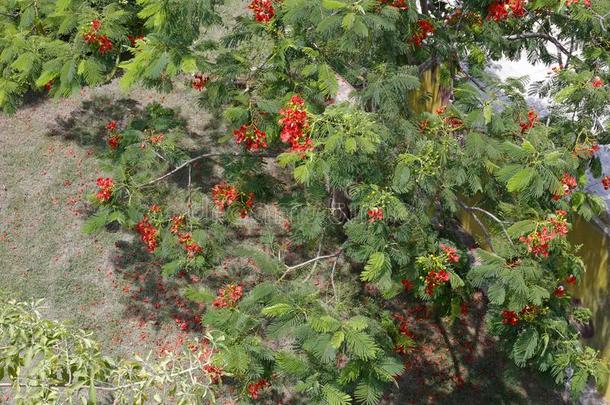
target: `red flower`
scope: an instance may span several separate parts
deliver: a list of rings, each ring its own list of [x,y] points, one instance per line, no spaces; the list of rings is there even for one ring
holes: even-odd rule
[[[222,211],[234,203],[239,197],[239,193],[236,187],[228,184],[221,183],[216,185],[212,190],[212,197],[215,205]]]
[[[384,4],[388,4],[389,6],[397,8],[401,10],[406,10],[409,8],[408,4],[408,0],[379,0],[379,3]]]
[[[502,313],[502,319],[503,317],[502,323],[506,325],[516,326],[518,324],[519,320],[518,316],[517,315],[514,311],[503,310]]]
[[[117,125],[116,121],[112,120],[113,121],[108,122],[106,126],[106,129],[110,131],[112,131],[116,129]]]
[[[196,73],[194,77],[191,84],[193,89],[200,91],[202,91],[205,86],[208,82],[209,81],[209,77],[208,76],[204,76],[200,73]]]
[[[436,289],[448,281],[449,281],[450,277],[449,273],[445,270],[441,270],[437,271],[431,270],[427,275],[425,279],[425,291],[428,296],[433,296]]]
[[[383,220],[383,212],[382,208],[376,207],[375,208],[369,209],[367,212],[368,218],[369,216],[368,222],[374,222]]]
[[[144,215],[143,219],[137,223],[135,228],[137,233],[140,234],[141,239],[146,245],[149,252],[154,252],[158,246],[158,242],[157,238],[158,234],[158,230],[150,223],[148,217]]]
[[[108,178],[101,178],[101,177],[97,179],[97,185],[100,189],[96,195],[96,197],[101,204],[109,200],[110,200],[114,186],[112,179]]]
[[[92,44],[97,42],[97,34],[94,32],[91,31],[86,33],[83,36],[84,39],[87,44]]]
[[[593,78],[592,83],[591,83],[594,88],[599,88],[603,86],[604,85],[604,81],[598,76],[597,76]]]
[[[248,387],[248,391],[250,395],[253,400],[257,400],[259,397],[259,390],[270,385],[268,381],[264,379],[262,379],[258,381],[259,382],[249,384]]]
[[[569,7],[574,4],[578,4],[579,2],[579,0],[567,0],[566,2],[566,6]],[[584,0],[583,3],[586,7],[591,7],[591,4],[590,0]]]
[[[457,253],[456,249],[441,243],[440,247],[445,253],[449,262],[458,263],[460,259],[460,257]]]
[[[601,181],[602,184],[605,190],[608,190],[610,187],[610,176],[604,176]]]
[[[120,139],[121,139],[120,135],[114,135],[108,139],[108,144],[111,149],[116,149],[119,147],[120,143]]]
[[[492,20],[497,22],[503,20],[508,19],[511,15],[514,17],[521,17],[525,14],[525,10],[523,6],[523,0],[505,0],[501,1],[495,1],[488,6],[488,11],[487,20]]]
[[[538,121],[538,115],[536,111],[531,109],[528,113],[528,121],[526,122],[520,122],[521,132],[522,133],[523,133],[532,128]]]
[[[113,48],[113,44],[111,40],[105,35],[103,35],[98,37],[99,49],[100,54],[104,54],[111,51]]]
[[[131,47],[135,47],[137,45],[137,41],[144,40],[144,36],[140,36],[134,37],[130,35],[128,35],[128,38],[130,42],[131,46]]]
[[[238,129],[234,131],[234,136],[237,144],[241,144],[243,142],[245,146],[248,151],[253,151],[267,147],[266,137],[266,133],[260,130],[253,125],[249,126],[244,124]]]
[[[44,85],[45,90],[48,92],[52,89],[53,84],[53,80],[52,80],[48,82]]]
[[[221,308],[234,307],[238,301],[242,298],[243,294],[243,287],[239,285],[233,284],[229,284],[223,288],[219,289],[217,297],[213,300],[213,306],[217,308]]]
[[[427,38],[435,32],[435,27],[427,20],[421,19],[417,21],[417,28],[410,41],[413,44],[417,46],[421,46],[421,43]]]
[[[254,16],[257,22],[262,23],[267,23],[274,17],[275,13],[272,2],[272,0],[253,0],[248,7],[250,9],[254,12]]]
[[[577,144],[574,149],[573,154],[578,157],[581,158],[589,158],[591,157],[600,150],[600,146],[598,144],[594,144],[590,146],[590,147],[585,144]]]
[[[161,133],[161,134],[153,136],[152,135],[149,139],[152,144],[156,144],[162,142],[164,139],[164,134]]]
[[[204,371],[208,374],[213,385],[214,384],[218,384],[223,374],[223,371],[221,367],[214,366],[209,364],[207,364],[202,367]]]
[[[560,285],[555,289],[553,293],[556,297],[560,298],[564,296],[565,294],[565,289],[564,287]]]
[[[313,150],[313,146],[311,140],[305,131],[309,128],[308,119],[304,104],[304,100],[298,95],[293,95],[289,104],[286,108],[280,109],[279,114],[283,117],[278,121],[283,127],[280,136],[282,142],[290,144],[292,151],[298,151],[303,152]]]
[[[96,31],[100,29],[101,27],[101,23],[100,21],[96,19],[91,22],[92,30]]]
[[[562,175],[561,182],[563,185],[563,189],[564,191],[563,195],[553,195],[553,200],[559,200],[561,197],[566,196],[571,194],[572,190],[576,188],[578,184],[577,185],[577,181],[575,177],[566,172]]]
[[[566,277],[566,280],[567,284],[573,285],[576,284],[577,280],[576,276],[572,274],[570,274],[570,275]]]
[[[401,283],[404,287],[406,292],[408,292],[412,290],[413,289],[413,285],[411,281],[407,279],[403,279],[402,281],[401,279]]]

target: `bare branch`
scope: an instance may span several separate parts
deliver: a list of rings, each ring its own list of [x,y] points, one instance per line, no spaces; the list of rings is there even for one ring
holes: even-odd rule
[[[318,256],[314,258],[293,266],[286,266],[286,270],[278,280],[278,282],[279,282],[285,278],[290,272],[296,269],[303,267],[321,260],[324,260],[337,257],[341,255],[343,250],[341,249],[333,254],[321,256]]]
[[[506,36],[505,35],[504,39],[509,40],[516,40],[537,38],[546,40],[552,43],[563,53],[567,56],[571,56],[570,51],[565,48],[561,43],[561,42],[554,37],[548,34],[539,32],[533,32],[529,33],[524,33]]]

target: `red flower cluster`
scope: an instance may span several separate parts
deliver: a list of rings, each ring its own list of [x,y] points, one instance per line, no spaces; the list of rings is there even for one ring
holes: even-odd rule
[[[393,317],[398,323],[398,329],[400,334],[409,338],[413,340],[415,336],[413,331],[411,330],[408,319],[403,316],[402,314],[398,313],[393,313]],[[402,355],[407,355],[407,348],[401,344],[397,344],[394,349],[394,351]]]
[[[440,247],[445,253],[449,262],[458,263],[461,257],[457,254],[457,250],[454,248],[441,243]]]
[[[569,7],[574,4],[578,4],[579,2],[579,0],[566,0],[566,6]],[[591,7],[591,1],[589,0],[584,0],[583,3],[586,7]]]
[[[107,123],[106,128],[107,130],[112,131],[116,130],[117,126],[117,125],[116,121],[112,120]]]
[[[567,284],[574,285],[576,284],[577,280],[576,276],[572,274],[571,274],[567,276],[566,279]]]
[[[238,301],[242,298],[243,294],[243,287],[239,285],[233,284],[229,284],[223,288],[219,289],[217,297],[213,300],[213,306],[217,308],[221,308],[234,307]]]
[[[433,296],[436,289],[440,286],[449,281],[450,277],[449,273],[445,270],[438,270],[440,271],[431,270],[427,275],[425,279],[425,291],[428,296]]]
[[[228,207],[234,203],[239,197],[239,193],[236,187],[228,184],[221,183],[213,187],[212,192],[212,196],[214,203],[219,209],[220,211],[224,211]]]
[[[264,379],[262,379],[258,381],[259,382],[249,384],[248,387],[248,391],[250,395],[253,400],[257,400],[259,397],[259,390],[270,385],[268,381]]]
[[[193,89],[200,91],[202,91],[205,86],[208,82],[209,81],[209,77],[208,76],[204,76],[200,73],[196,73],[193,80],[192,81],[191,85]]]
[[[280,109],[279,114],[283,117],[278,121],[283,127],[280,136],[283,143],[290,143],[292,151],[300,151],[302,152],[312,150],[313,146],[310,138],[305,132],[309,127],[307,113],[304,101],[300,96],[294,95],[291,99],[289,105],[285,108]]]
[[[267,147],[266,137],[266,133],[260,130],[253,125],[249,126],[244,124],[238,129],[234,131],[234,136],[237,143],[240,144],[243,142],[245,146],[248,151],[253,151]]]
[[[523,133],[532,128],[538,121],[538,115],[536,111],[534,110],[530,110],[527,115],[528,119],[527,122],[520,122],[521,132],[522,133]]]
[[[158,245],[158,240],[157,238],[158,234],[158,230],[151,224],[150,224],[148,216],[144,215],[143,219],[137,223],[135,228],[137,233],[140,235],[141,239],[147,246],[148,252],[154,252]]]
[[[383,212],[382,208],[376,207],[368,210],[367,212],[368,218],[369,216],[368,222],[374,222],[383,220]]]
[[[524,0],[505,0],[503,1],[495,1],[488,6],[488,11],[487,20],[492,20],[497,22],[503,20],[508,19],[511,15],[515,17],[521,17],[525,14],[525,10],[523,6]]]
[[[574,149],[573,154],[575,156],[581,158],[589,158],[593,156],[594,154],[600,150],[600,146],[598,144],[594,144],[590,146],[590,147],[584,144],[577,144]]]
[[[564,211],[558,210],[555,217],[549,218],[549,226],[542,226],[540,230],[534,231],[527,236],[522,236],[518,239],[527,246],[527,250],[537,256],[549,257],[549,243],[557,237],[565,236],[568,232],[567,222],[565,216],[568,214]]]
[[[110,137],[107,142],[109,147],[112,149],[116,149],[119,147],[121,138],[120,135],[114,135]]]
[[[207,364],[202,367],[205,372],[207,373],[211,380],[212,384],[218,384],[223,374],[223,371],[221,367],[210,365],[212,364]]]
[[[113,48],[113,44],[111,40],[105,35],[98,35],[98,32],[101,27],[101,22],[98,20],[93,20],[91,23],[91,28],[83,35],[84,39],[87,44],[97,44],[99,47],[99,51],[101,55],[112,50]]]
[[[463,121],[460,119],[456,117],[446,117],[444,120],[445,125],[446,125],[452,129],[457,129],[463,126]]]
[[[504,310],[502,312],[502,318],[503,318],[502,322],[504,325],[508,325],[515,326],[517,325],[519,321],[519,317],[518,316],[514,311]]]
[[[128,38],[132,47],[134,47],[137,45],[137,41],[144,40],[144,36],[140,36],[134,37],[130,35],[128,35]]]
[[[563,297],[564,296],[566,292],[564,287],[560,285],[554,290],[553,295],[554,295],[559,298]]]
[[[184,222],[184,216],[172,216],[169,220],[173,223],[170,227],[170,232],[178,237],[179,242],[187,252],[189,258],[192,258],[199,254],[203,253],[203,248],[197,243],[193,240],[190,232],[182,233],[180,229]]]
[[[162,142],[164,139],[164,134],[160,133],[162,134],[156,135],[154,135],[149,138],[149,139],[152,144],[156,144]]]
[[[53,80],[52,80],[48,82],[44,85],[45,90],[48,92],[52,89],[53,84]]]
[[[577,181],[575,177],[566,172],[562,176],[561,181],[564,191],[563,195],[557,194],[552,195],[552,199],[556,201],[560,199],[564,196],[568,196],[573,192],[571,191],[577,187]]]
[[[602,184],[605,190],[606,190],[610,189],[610,176],[604,176],[601,181]]]
[[[254,16],[257,22],[262,23],[267,23],[275,16],[275,11],[273,7],[272,0],[252,0],[251,4],[247,7],[254,12]]]
[[[432,34],[435,32],[435,27],[427,20],[421,19],[417,21],[417,28],[410,41],[413,44],[417,46],[421,46],[421,43]]]
[[[604,81],[598,76],[597,76],[595,77],[594,77],[591,83],[593,88],[599,88],[603,86],[604,85]]]
[[[408,292],[412,290],[414,286],[413,287],[413,283],[409,280],[407,279],[403,279],[402,281],[401,279],[401,284],[404,286],[405,290],[405,292]]]
[[[109,178],[101,178],[101,177],[97,179],[97,185],[100,189],[96,195],[96,197],[101,204],[109,200],[110,200],[114,186],[113,180]]]
[[[402,10],[406,10],[410,7],[408,5],[408,0],[379,0],[380,5],[381,4],[386,4],[392,7],[398,8],[398,9]]]

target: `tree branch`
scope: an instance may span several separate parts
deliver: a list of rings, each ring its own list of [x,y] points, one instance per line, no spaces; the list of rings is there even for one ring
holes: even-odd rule
[[[340,249],[340,250],[336,252],[333,254],[321,256],[318,256],[314,258],[293,266],[286,266],[286,270],[278,280],[278,282],[279,282],[285,278],[291,271],[315,262],[328,259],[337,257],[341,255],[344,249]]]
[[[490,212],[486,210],[479,207],[473,206],[468,206],[461,202],[458,203],[465,209],[469,211],[477,211],[482,213],[488,216],[498,223],[500,226],[506,238],[509,242],[513,248],[515,247],[513,242],[504,226],[504,222],[502,221],[496,216]]]
[[[533,32],[529,33],[524,33],[506,36],[502,38],[509,40],[516,40],[537,38],[538,39],[543,39],[553,43],[560,51],[569,57],[571,56],[571,53],[563,46],[559,40],[548,34],[539,32]]]

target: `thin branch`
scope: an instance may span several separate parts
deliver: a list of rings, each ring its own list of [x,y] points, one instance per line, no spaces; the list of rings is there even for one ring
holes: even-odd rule
[[[314,258],[293,266],[286,266],[286,270],[278,280],[277,282],[279,282],[285,278],[290,272],[294,270],[308,265],[312,263],[316,263],[317,261],[324,260],[337,257],[340,256],[343,250],[341,249],[333,254],[321,256],[318,256]]]
[[[539,32],[532,32],[530,33],[524,33],[506,36],[505,35],[504,39],[509,40],[531,39],[533,38],[544,39],[551,42],[562,52],[569,57],[571,54],[561,43],[561,42],[552,36],[548,34]]]
[[[467,213],[468,211],[472,216],[475,221],[481,228],[484,234],[485,239],[489,246],[491,251],[494,253],[496,253],[489,233],[487,228],[484,224],[472,210],[467,209]]]
[[[338,297],[335,283],[334,279],[336,271],[336,266],[339,259],[339,256],[337,256],[334,261],[333,264],[331,274],[331,285],[333,290],[333,294],[335,302],[336,304],[338,301]]]
[[[477,211],[487,215],[499,224],[506,238],[509,242],[513,248],[515,247],[513,242],[504,226],[504,222],[499,219],[495,215],[488,211],[479,207],[473,206],[468,206],[461,202],[458,203],[465,209],[469,211]]]
[[[157,178],[145,183],[136,186],[136,188],[139,188],[151,185],[167,178],[184,168],[202,159],[215,156],[232,156],[236,157],[243,156],[248,156],[264,158],[269,158],[276,157],[278,153],[272,153],[261,155],[248,154],[236,153],[228,153],[206,153],[195,157],[181,164],[165,174]]]

